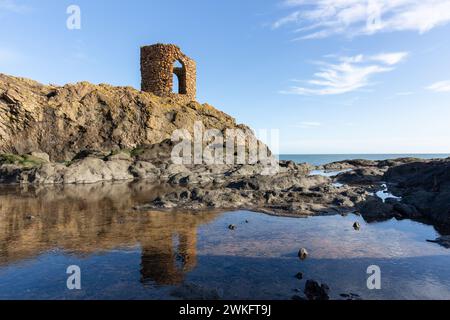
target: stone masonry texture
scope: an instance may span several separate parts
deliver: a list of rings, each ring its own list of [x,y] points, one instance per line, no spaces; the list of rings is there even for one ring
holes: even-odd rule
[[[182,96],[194,101],[196,97],[196,62],[183,54],[178,46],[171,44],[156,44],[153,45],[141,47],[141,89],[145,92],[149,92],[161,97]],[[173,77],[174,73],[178,78],[179,88],[173,88]],[[174,67],[178,60],[182,67]]]

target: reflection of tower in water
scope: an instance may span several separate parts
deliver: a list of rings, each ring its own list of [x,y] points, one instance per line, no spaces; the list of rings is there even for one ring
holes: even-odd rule
[[[215,219],[219,213],[205,212],[192,214],[187,212],[178,213],[174,212],[140,211],[129,210],[134,206],[148,200],[149,196],[159,194],[154,186],[144,182],[112,184],[55,187],[36,190],[32,188],[25,190],[20,186],[0,187],[0,267],[35,257],[54,248],[63,249],[67,252],[84,257],[99,252],[108,252],[117,248],[140,245],[142,249],[141,254],[142,261],[139,266],[130,265],[130,269],[139,267],[142,283],[153,282],[157,284],[175,284],[183,281],[184,273],[191,271],[196,265],[197,228]],[[36,217],[29,220],[29,216]]]
[[[145,283],[153,281],[159,285],[173,285],[181,283],[183,281],[185,273],[190,271],[196,266],[197,260],[196,255],[197,233],[196,228],[189,228],[169,233],[162,233],[158,239],[152,239],[152,243],[142,243],[141,272],[141,281]]]

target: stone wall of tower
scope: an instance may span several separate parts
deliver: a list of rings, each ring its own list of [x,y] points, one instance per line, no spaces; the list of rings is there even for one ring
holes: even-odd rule
[[[179,96],[184,96],[192,100],[196,99],[196,65],[195,61],[191,59],[181,52],[180,48],[175,45],[169,44],[156,44],[154,45],[141,47],[141,87],[142,91],[149,92],[162,97]],[[173,90],[173,77],[174,74],[179,78],[179,90]],[[181,62],[182,67],[174,68],[174,66],[177,61]],[[174,93],[176,91],[180,93]]]

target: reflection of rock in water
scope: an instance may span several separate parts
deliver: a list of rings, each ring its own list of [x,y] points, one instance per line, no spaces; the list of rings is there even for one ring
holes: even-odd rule
[[[193,269],[196,264],[197,227],[212,220],[218,215],[212,213],[186,214],[166,212],[136,211],[131,208],[158,196],[158,189],[143,182],[138,183],[104,184],[81,186],[68,186],[37,189],[26,189],[18,187],[0,187],[0,266],[35,257],[52,249],[61,249],[76,255],[83,256],[122,247],[133,247],[138,246],[142,247],[141,278],[142,282],[153,281],[157,284],[176,284],[181,282],[185,273]]]

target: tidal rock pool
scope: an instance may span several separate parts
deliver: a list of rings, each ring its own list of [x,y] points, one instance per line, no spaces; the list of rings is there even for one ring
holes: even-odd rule
[[[306,281],[311,279],[329,285],[331,299],[343,299],[342,294],[356,294],[363,299],[450,299],[450,251],[437,244],[425,241],[441,236],[432,226],[409,220],[366,223],[361,217],[351,214],[345,216],[335,215],[305,218],[280,217],[245,211],[225,212],[164,212],[135,210],[134,207],[144,204],[158,194],[158,188],[143,182],[139,183],[106,184],[39,188],[0,187],[0,299],[259,299],[290,299],[295,295],[302,295]],[[379,266],[381,273],[381,289],[370,290],[367,285],[368,266]],[[81,290],[68,290],[68,266],[79,266],[81,273],[80,278]],[[309,254],[305,260],[299,260],[298,255],[299,248],[306,248]],[[361,227],[357,232],[352,226],[357,221]],[[301,271],[303,279],[296,277]]]

